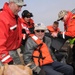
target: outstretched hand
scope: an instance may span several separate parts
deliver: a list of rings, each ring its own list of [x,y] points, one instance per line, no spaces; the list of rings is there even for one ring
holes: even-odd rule
[[[55,38],[56,36],[57,38],[57,33],[54,32],[50,35]]]

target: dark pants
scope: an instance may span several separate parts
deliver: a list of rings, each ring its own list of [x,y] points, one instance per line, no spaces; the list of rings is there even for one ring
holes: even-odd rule
[[[72,49],[73,53],[73,62],[75,62],[75,43]]]
[[[74,68],[74,75],[75,73],[75,43],[74,41],[74,45],[72,49],[73,54],[72,58],[73,56],[73,60],[72,64]]]
[[[42,66],[42,68],[45,72],[46,71],[47,74],[45,75],[73,75],[73,70],[72,66],[70,66],[66,64],[64,64],[56,61],[51,64],[46,65]]]

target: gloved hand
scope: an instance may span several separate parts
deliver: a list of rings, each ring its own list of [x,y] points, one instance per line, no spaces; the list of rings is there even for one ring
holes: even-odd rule
[[[6,53],[2,54],[0,54],[0,60],[3,64],[8,63],[13,60],[13,59],[7,51]]]
[[[46,72],[45,71],[41,69],[38,75],[46,75]]]
[[[55,38],[56,36],[57,38],[57,33],[54,32],[50,35]]]
[[[41,68],[37,66],[33,71],[33,75],[38,75],[40,73],[41,69]]]
[[[33,71],[33,75],[46,75],[46,72],[39,67],[38,67]]]
[[[12,65],[13,64],[13,60],[8,63],[10,65]]]

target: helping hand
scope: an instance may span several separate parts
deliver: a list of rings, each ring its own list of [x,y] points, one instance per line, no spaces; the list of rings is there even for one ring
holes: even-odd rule
[[[57,33],[54,32],[50,35],[55,38],[56,36],[57,38]]]

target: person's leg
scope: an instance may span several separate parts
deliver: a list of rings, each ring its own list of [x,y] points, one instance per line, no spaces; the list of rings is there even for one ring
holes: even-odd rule
[[[46,73],[46,75],[62,75],[64,74],[54,70],[51,65],[45,65],[41,67]]]
[[[72,49],[72,54],[73,52],[72,56],[73,60],[72,62],[72,65],[74,69],[74,75],[75,73],[75,41]]]
[[[52,65],[52,67],[57,71],[63,73],[65,74],[63,75],[73,75],[73,67],[69,65],[61,63],[56,61],[57,62],[53,62]]]

